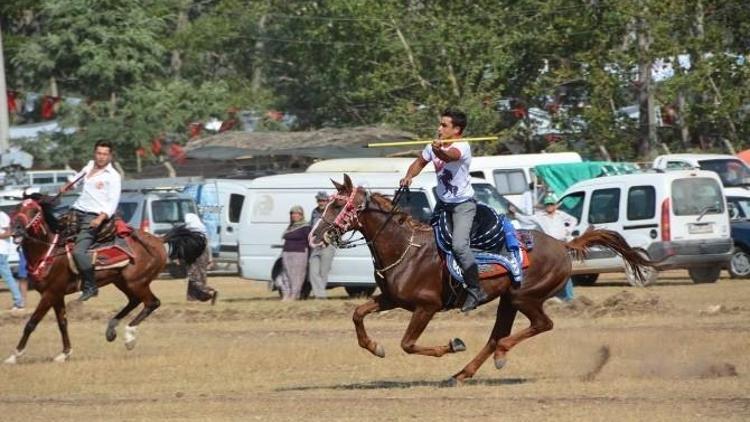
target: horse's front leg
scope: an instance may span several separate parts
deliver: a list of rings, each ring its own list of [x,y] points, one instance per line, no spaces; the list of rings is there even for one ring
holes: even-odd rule
[[[421,306],[416,308],[401,342],[401,346],[403,350],[410,354],[417,354],[438,357],[440,357],[447,353],[452,353],[466,350],[466,347],[462,340],[455,338],[449,341],[448,345],[430,347],[418,346],[416,342],[424,330],[439,308]]]
[[[3,362],[7,364],[13,364],[17,363],[17,359],[24,354],[27,342],[31,334],[35,329],[37,325],[47,313],[55,300],[54,297],[56,294],[47,289],[42,295],[40,300],[35,310],[29,320],[24,327],[23,334],[14,352]]]
[[[368,350],[374,355],[382,358],[385,357],[385,351],[382,346],[368,336],[363,323],[364,317],[370,313],[385,310],[392,309],[393,305],[381,294],[372,298],[367,302],[357,307],[354,312],[352,317],[357,336],[358,344],[363,348]]]
[[[60,331],[63,345],[63,351],[54,358],[54,361],[60,363],[67,361],[72,352],[68,331],[67,326],[67,317],[64,297],[62,297],[53,304],[59,330]]]

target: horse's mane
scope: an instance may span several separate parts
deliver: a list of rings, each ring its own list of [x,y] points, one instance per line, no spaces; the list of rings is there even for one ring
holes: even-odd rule
[[[399,221],[403,224],[404,223],[408,224],[411,228],[425,230],[431,230],[430,226],[415,219],[405,211],[398,210],[393,214],[399,217]],[[372,193],[371,198],[378,206],[382,210],[386,212],[391,212],[394,207],[391,199],[379,193]]]
[[[62,227],[54,212],[56,197],[51,196],[38,193],[33,193],[27,197],[33,200],[41,206],[43,217],[46,223],[53,232],[58,233]]]

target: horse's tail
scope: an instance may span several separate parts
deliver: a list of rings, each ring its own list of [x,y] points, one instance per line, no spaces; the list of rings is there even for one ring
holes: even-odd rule
[[[169,257],[172,259],[178,259],[188,265],[193,264],[205,250],[207,243],[206,236],[199,232],[189,229],[183,225],[175,227],[161,237],[162,241],[169,246]]]
[[[644,267],[648,266],[653,267],[655,262],[650,260],[634,249],[630,247],[625,239],[618,233],[611,230],[590,228],[580,236],[564,244],[571,251],[575,259],[582,260],[587,256],[590,247],[595,246],[602,246],[610,248],[623,258],[627,265],[631,267],[637,280],[643,281],[645,277],[644,271]]]

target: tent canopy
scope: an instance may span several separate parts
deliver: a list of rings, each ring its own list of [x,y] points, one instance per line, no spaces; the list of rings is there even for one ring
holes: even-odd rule
[[[639,171],[639,167],[632,163],[600,161],[585,161],[587,162],[573,163],[539,165],[534,168],[537,176],[548,186],[548,190],[555,192],[557,195],[561,195],[567,188],[580,181],[602,176],[634,173]]]

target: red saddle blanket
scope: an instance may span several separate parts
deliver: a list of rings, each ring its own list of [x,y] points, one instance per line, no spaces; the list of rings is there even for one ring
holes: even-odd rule
[[[114,241],[103,244],[96,244],[88,251],[92,256],[92,261],[96,270],[100,270],[123,267],[129,264],[134,258],[134,254],[130,245],[132,241],[131,237],[116,237]],[[74,244],[71,242],[66,244],[66,250],[71,268],[75,273],[78,273],[76,265],[72,255]]]

